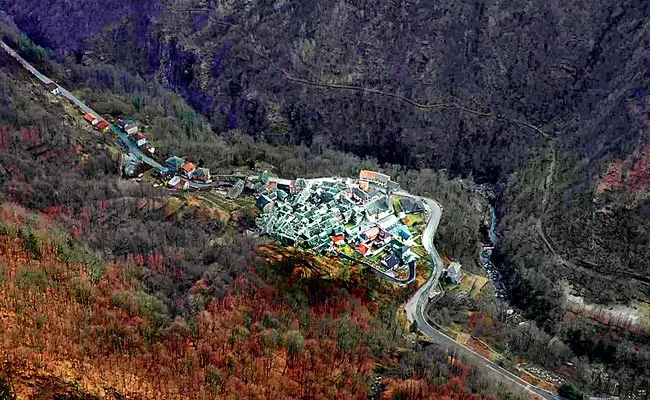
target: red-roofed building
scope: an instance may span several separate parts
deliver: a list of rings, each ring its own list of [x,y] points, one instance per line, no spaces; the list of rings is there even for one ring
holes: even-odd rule
[[[294,180],[293,179],[290,183],[289,188],[289,192],[290,194],[294,194],[299,192],[304,188],[297,186],[296,185],[296,181]]]
[[[90,123],[94,125],[99,122],[96,116],[90,113],[86,113],[84,116],[84,119]],[[98,122],[95,122],[96,121]]]
[[[95,126],[95,130],[96,129],[99,131],[105,131],[109,128],[109,124],[106,121],[102,120],[103,121],[99,121]]]
[[[147,144],[147,142],[146,135],[142,132],[137,132],[132,136],[138,147],[141,147]]]
[[[366,256],[370,249],[370,247],[362,243],[357,246],[357,250],[363,255]]]
[[[361,170],[359,176],[360,179],[367,180],[374,180],[375,176],[375,172],[373,171],[365,170]]]
[[[332,237],[332,241],[336,246],[340,246],[345,244],[345,239],[344,235],[337,235]]]

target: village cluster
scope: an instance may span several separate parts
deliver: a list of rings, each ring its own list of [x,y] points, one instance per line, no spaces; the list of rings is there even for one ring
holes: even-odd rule
[[[321,179],[313,180],[297,179],[286,185],[280,185],[276,182],[269,183],[262,179],[255,188],[257,204],[262,213],[257,222],[262,232],[289,246],[309,248],[322,254],[337,254],[362,259],[385,271],[397,271],[411,265],[420,257],[412,248],[419,246],[419,233],[415,228],[404,223],[408,214],[420,214],[425,211],[422,202],[409,197],[401,197],[398,202],[400,211],[396,211],[393,202],[393,193],[400,186],[387,175],[372,171],[362,170],[358,180],[348,179]]]
[[[148,163],[146,158],[155,156],[155,148],[149,142],[146,135],[133,120],[124,120],[120,119],[111,125],[104,119],[91,112],[85,112],[84,119],[100,132],[106,132],[112,128],[120,138],[120,145],[127,148],[129,152],[124,156],[122,164],[124,173],[128,176],[136,176],[139,165],[148,164],[154,168],[164,183],[171,189],[187,189],[191,187],[197,189],[213,187],[209,168],[198,167],[192,162],[177,156],[172,156],[166,159],[162,165],[151,159]],[[53,83],[50,92],[57,95],[59,86]]]
[[[167,177],[172,176],[167,181],[167,187],[174,189],[186,189],[190,186],[190,182],[201,183],[208,185],[212,183],[210,172],[209,168],[197,167],[194,163],[177,156],[172,156],[165,160],[165,166],[168,170]]]
[[[367,265],[399,283],[411,283],[415,276],[415,264],[421,256],[414,249],[421,246],[421,230],[424,226],[423,218],[419,217],[420,227],[411,222],[426,211],[422,201],[405,193],[394,197],[394,192],[399,190],[399,184],[385,174],[367,170],[361,170],[358,180],[336,178],[283,180],[274,178],[271,183],[265,171],[255,180],[233,175],[231,181],[213,182],[209,169],[198,167],[191,161],[177,156],[168,157],[162,164],[154,159],[155,149],[148,141],[147,137],[133,120],[118,120],[111,124],[71,94],[52,82],[45,85],[52,94],[66,96],[96,130],[104,132],[111,130],[121,139],[116,144],[126,150],[122,156],[122,167],[126,176],[137,176],[143,163],[152,168],[165,186],[175,190],[197,190],[228,186],[227,196],[235,199],[246,189],[253,192],[262,215],[256,220],[261,232],[288,246],[308,248],[318,253],[339,256]],[[461,276],[459,263],[453,263],[446,271],[446,278],[456,284]],[[407,268],[410,275],[405,279],[396,279]]]
[[[284,245],[307,248],[319,253],[338,256],[363,263],[370,266],[389,277],[395,278],[408,268],[410,272],[408,283],[414,278],[415,263],[421,256],[413,249],[421,246],[420,227],[405,222],[412,219],[407,216],[420,215],[426,210],[420,199],[407,196],[394,196],[394,192],[399,190],[399,184],[386,175],[375,171],[361,170],[358,180],[337,178],[282,180],[270,181],[265,171],[254,181],[240,177],[233,182],[222,182],[229,187],[227,197],[234,198],[239,197],[245,188],[254,192],[260,215],[256,222],[261,231]],[[121,139],[117,144],[125,149],[122,165],[126,176],[136,176],[142,164],[152,167],[165,186],[173,190],[208,189],[218,186],[212,179],[209,169],[196,166],[193,162],[177,156],[168,157],[162,164],[154,159],[155,149],[149,142],[145,134],[133,120],[118,120],[112,125],[85,106],[80,108],[86,121],[99,131],[105,132],[111,129]],[[60,87],[54,84],[47,88],[55,95],[59,95]],[[458,270],[447,275],[455,282],[460,275]]]

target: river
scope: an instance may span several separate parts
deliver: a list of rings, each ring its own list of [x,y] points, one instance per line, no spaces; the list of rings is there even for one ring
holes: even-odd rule
[[[487,275],[493,283],[495,288],[495,295],[500,298],[507,298],[507,292],[502,276],[492,261],[492,254],[494,250],[498,245],[498,237],[496,230],[498,223],[496,212],[493,204],[494,200],[493,189],[486,185],[479,185],[475,190],[489,202],[489,211],[490,219],[489,228],[484,232],[483,249],[479,257],[480,263],[485,270]]]

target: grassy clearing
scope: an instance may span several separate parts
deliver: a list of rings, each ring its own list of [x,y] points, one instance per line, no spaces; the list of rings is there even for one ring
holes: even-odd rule
[[[475,299],[479,296],[484,288],[488,282],[488,278],[482,276],[466,273],[464,273],[462,278],[460,282],[460,291]]]
[[[471,337],[470,334],[463,332],[457,331],[455,337],[456,341],[462,344],[465,344],[470,338]]]
[[[423,258],[426,258],[427,256],[426,250],[421,246],[417,246],[419,247],[412,247],[411,250],[418,255]]]
[[[426,226],[426,223],[423,218],[421,214],[408,214],[402,221],[408,228],[412,235],[421,235],[424,230]]]
[[[345,245],[341,246],[340,251],[341,249],[341,252],[351,257],[355,257],[355,251],[350,245],[346,243]]]

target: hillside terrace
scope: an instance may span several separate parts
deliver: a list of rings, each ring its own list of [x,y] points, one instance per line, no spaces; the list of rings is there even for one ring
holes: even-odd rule
[[[359,180],[326,179],[310,181],[299,178],[286,187],[273,183],[258,182],[255,186],[256,202],[261,214],[256,222],[261,232],[288,246],[308,248],[320,254],[339,255],[358,259],[394,276],[421,257],[410,249],[417,245],[414,231],[400,221],[406,218],[405,212],[395,212],[392,191],[399,187],[388,176],[381,174],[382,181],[376,182],[370,179],[369,171],[362,171]]]

